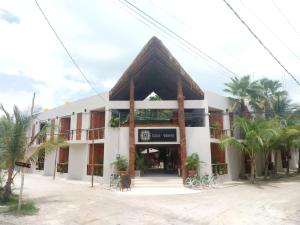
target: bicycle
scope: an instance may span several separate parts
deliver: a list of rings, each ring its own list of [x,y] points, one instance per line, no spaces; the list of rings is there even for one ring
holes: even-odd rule
[[[209,182],[210,186],[216,185],[217,182],[216,182],[218,178],[218,174],[213,174],[211,177]]]
[[[191,188],[199,188],[201,186],[203,188],[211,187],[216,184],[216,182],[217,178],[218,178],[216,174],[214,174],[211,176],[210,176],[207,174],[201,177],[199,176],[190,177],[186,178],[185,183],[185,185]]]

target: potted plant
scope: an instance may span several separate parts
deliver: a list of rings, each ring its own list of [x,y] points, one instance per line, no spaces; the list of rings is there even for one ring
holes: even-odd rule
[[[199,163],[200,163],[199,157],[197,153],[193,153],[189,156],[188,156],[186,160],[185,165],[187,172],[188,177],[190,177],[197,176],[198,172]]]
[[[113,162],[113,164],[118,172],[120,176],[128,175],[128,165],[129,167],[128,159],[126,157],[122,156],[118,158]]]

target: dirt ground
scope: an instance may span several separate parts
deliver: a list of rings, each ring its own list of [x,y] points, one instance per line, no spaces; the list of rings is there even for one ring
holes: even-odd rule
[[[5,214],[0,214],[0,225],[104,225],[154,225],[171,224],[176,225],[207,224],[214,225],[218,224],[239,225],[270,225],[283,225],[300,224],[300,177],[296,177],[269,182],[260,182],[255,185],[240,182],[227,184],[220,187],[193,193],[161,195],[137,195],[133,193],[121,193],[108,190],[98,185],[93,188],[86,182],[58,179],[54,181],[49,177],[30,174],[26,174],[25,181],[25,198],[35,201],[40,210],[37,215],[17,217]]]

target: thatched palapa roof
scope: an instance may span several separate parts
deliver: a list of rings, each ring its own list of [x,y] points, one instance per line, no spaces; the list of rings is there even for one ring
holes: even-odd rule
[[[114,87],[110,90],[110,100],[129,100],[129,92],[130,80],[134,78],[135,88],[135,100],[144,100],[150,93],[154,92],[160,96],[164,100],[175,100],[177,97],[177,81],[179,77],[182,81],[183,87],[183,92],[186,100],[202,100],[204,97],[204,93],[200,88],[180,65],[177,60],[173,57],[169,51],[157,37],[152,37],[127,69]]]

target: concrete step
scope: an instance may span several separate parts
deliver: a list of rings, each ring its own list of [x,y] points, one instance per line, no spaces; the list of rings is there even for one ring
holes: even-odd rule
[[[183,183],[181,178],[179,177],[137,177],[139,178],[135,178],[133,182],[134,186],[134,188],[178,188],[183,187]]]

